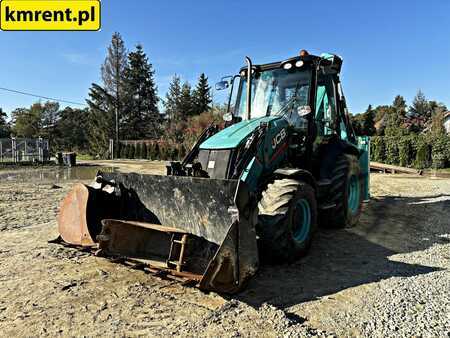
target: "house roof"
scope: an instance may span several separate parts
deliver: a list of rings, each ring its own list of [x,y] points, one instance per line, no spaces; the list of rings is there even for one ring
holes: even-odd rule
[[[444,119],[450,117],[450,111],[448,111],[444,113]]]

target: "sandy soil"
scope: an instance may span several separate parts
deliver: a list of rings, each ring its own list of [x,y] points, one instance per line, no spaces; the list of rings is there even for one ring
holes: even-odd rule
[[[46,243],[57,236],[56,217],[60,200],[71,188],[73,181],[59,183],[36,181],[28,182],[0,180],[0,336],[203,336],[375,336],[398,336],[450,337],[450,180],[422,178],[413,176],[373,174],[372,179],[372,200],[365,208],[360,226],[351,229],[319,232],[308,257],[292,265],[263,267],[244,292],[231,298],[212,293],[206,294],[194,288],[184,287],[180,283],[166,280],[92,256],[87,253]],[[142,173],[154,170],[164,171],[160,163],[146,168],[142,162]],[[133,164],[125,163],[121,170],[137,170]]]

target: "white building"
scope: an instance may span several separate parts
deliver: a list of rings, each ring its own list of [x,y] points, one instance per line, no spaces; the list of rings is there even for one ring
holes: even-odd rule
[[[444,114],[444,128],[445,128],[447,133],[450,134],[450,111],[449,111]]]

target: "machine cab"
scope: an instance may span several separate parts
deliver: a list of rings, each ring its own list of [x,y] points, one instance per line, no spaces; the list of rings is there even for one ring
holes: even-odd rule
[[[231,84],[229,112],[232,116],[228,115],[228,120],[239,121],[271,116],[283,116],[291,126],[298,130],[308,131],[308,125],[312,125],[309,131],[316,136],[323,137],[335,135],[342,139],[354,141],[354,135],[348,120],[346,106],[340,83],[339,77],[342,61],[338,56],[323,53],[320,57],[309,55],[302,57],[295,57],[284,61],[261,65],[251,65],[240,70],[239,75],[232,78],[226,85],[222,82],[218,87],[227,87]],[[235,104],[230,104],[235,80],[239,81]],[[252,83],[248,89],[248,80]],[[251,77],[248,73],[251,68]],[[247,100],[250,96],[250,104]]]

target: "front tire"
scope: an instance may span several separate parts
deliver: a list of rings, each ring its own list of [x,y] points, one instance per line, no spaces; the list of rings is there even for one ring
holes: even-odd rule
[[[317,226],[317,209],[315,193],[314,189],[307,183],[293,179],[284,178],[275,181],[267,186],[258,205],[259,210],[257,230],[259,252],[263,262],[274,263],[292,262],[308,253],[312,238]]]

